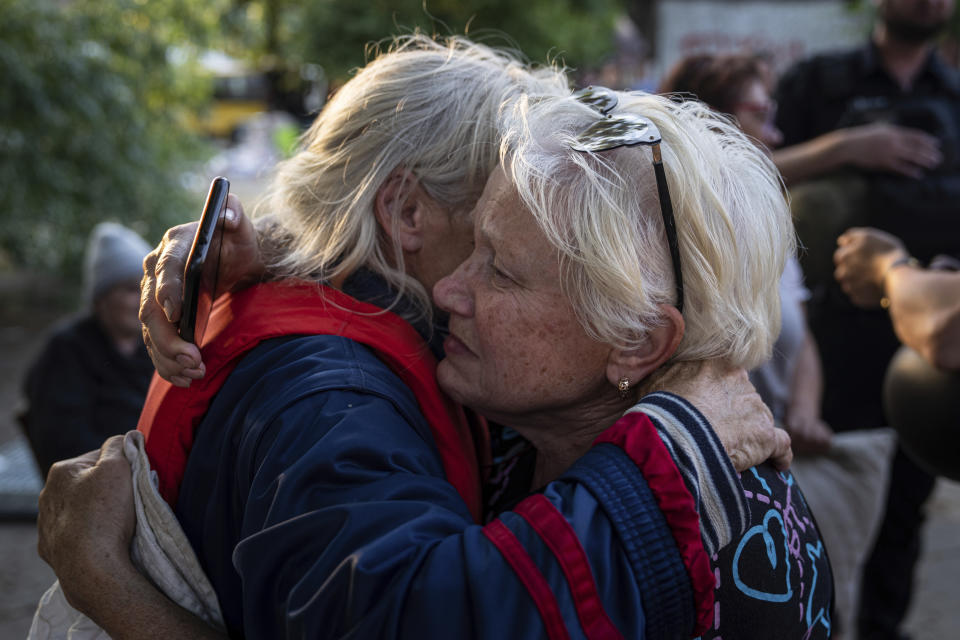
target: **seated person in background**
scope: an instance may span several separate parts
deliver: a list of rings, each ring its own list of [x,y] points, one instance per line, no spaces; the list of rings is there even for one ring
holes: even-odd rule
[[[56,327],[41,353],[28,371],[24,385],[27,407],[18,417],[44,477],[55,461],[76,456],[100,445],[106,437],[129,430],[137,422],[154,368],[143,344],[138,316],[139,290],[143,260],[151,249],[136,233],[116,223],[101,223],[94,228],[87,247],[84,266],[84,302],[88,309]]]
[[[951,370],[960,369],[960,277],[955,260],[949,260],[948,271],[937,267],[948,259],[932,260],[930,269],[925,269],[909,255],[901,240],[891,234],[872,228],[852,228],[839,237],[835,254],[836,278],[855,304],[866,307],[888,307],[896,334],[902,342],[917,351],[929,362],[938,368]]]

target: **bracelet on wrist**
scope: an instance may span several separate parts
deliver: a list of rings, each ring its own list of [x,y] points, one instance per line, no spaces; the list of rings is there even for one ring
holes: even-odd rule
[[[886,269],[882,277],[881,284],[882,289],[885,293],[887,279],[891,271],[902,266],[919,267],[920,263],[917,259],[909,255],[905,255],[893,261]],[[880,306],[884,309],[888,309],[891,303],[890,299],[884,293],[880,300]]]

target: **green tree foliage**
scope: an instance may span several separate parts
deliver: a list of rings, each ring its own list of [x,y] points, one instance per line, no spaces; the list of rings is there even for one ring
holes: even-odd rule
[[[167,226],[192,216],[203,193],[187,193],[182,185],[185,172],[196,169],[203,145],[184,128],[189,114],[201,111],[210,102],[210,80],[197,73],[192,56],[207,48],[220,49],[250,62],[253,69],[286,72],[304,63],[320,64],[334,83],[345,80],[369,55],[368,45],[414,29],[438,35],[462,33],[497,46],[512,46],[537,63],[556,58],[574,67],[596,63],[610,52],[613,25],[623,3],[617,0],[329,0],[0,0],[0,262],[46,271],[77,272],[87,235],[97,221],[112,219],[130,225],[153,242]]]
[[[573,67],[597,62],[612,50],[611,37],[614,21],[621,8],[617,0],[475,0],[471,2],[456,0],[372,0],[363,4],[345,0],[315,0],[304,4],[302,22],[312,26],[300,32],[299,45],[303,55],[324,65],[332,78],[343,78],[344,73],[363,64],[364,46],[385,36],[417,28],[426,33],[466,33],[472,37],[497,45],[512,44],[532,60],[540,62],[557,57]]]
[[[0,257],[17,265],[49,272],[76,273],[89,230],[100,220],[112,219],[131,226],[154,242],[165,228],[191,214],[200,199],[185,192],[180,178],[202,151],[200,143],[183,129],[183,111],[203,100],[208,89],[191,74],[189,63],[170,64],[170,44],[181,41],[203,42],[217,15],[213,9],[200,14],[188,0],[75,0],[71,2],[0,0],[0,161]]]
[[[237,37],[235,41],[255,50],[270,64],[279,59],[321,64],[334,82],[346,80],[352,70],[366,63],[367,46],[393,35],[418,30],[428,34],[464,34],[496,46],[508,46],[519,50],[534,62],[557,58],[574,67],[597,63],[611,52],[614,20],[623,12],[623,0],[401,0],[296,0],[240,0],[224,21]]]
[[[869,0],[846,0],[846,6],[850,11],[868,14],[872,19],[876,18],[877,6]],[[960,40],[960,9],[956,9],[949,20],[943,34],[946,39],[955,41]]]

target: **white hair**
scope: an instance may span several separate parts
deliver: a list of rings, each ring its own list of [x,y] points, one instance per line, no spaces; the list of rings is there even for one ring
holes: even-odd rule
[[[333,281],[364,266],[381,275],[398,293],[410,296],[417,314],[430,315],[431,306],[428,291],[405,272],[399,243],[386,247],[373,210],[377,190],[397,167],[414,173],[424,190],[452,215],[470,212],[498,160],[497,116],[504,101],[527,90],[535,93],[568,92],[564,72],[554,68],[532,69],[511,54],[455,37],[438,40],[415,34],[394,39],[390,48],[362,69],[334,95],[301,140],[299,152],[278,166],[266,215],[257,223],[267,250],[268,270],[273,276]]]
[[[787,256],[795,252],[795,236],[780,177],[771,161],[728,120],[696,102],[675,103],[666,98],[638,93],[618,93],[620,101],[613,114],[629,112],[649,118],[662,135],[661,151],[678,232],[684,292],[685,334],[674,360],[727,359],[731,364],[752,368],[768,358],[781,323],[778,284]],[[503,118],[503,166],[561,259],[564,289],[587,333],[598,340],[625,348],[642,344],[649,329],[663,322],[659,304],[676,304],[675,281],[661,214],[650,147],[636,146],[595,153],[573,151],[569,144],[602,115],[570,96],[519,99]]]

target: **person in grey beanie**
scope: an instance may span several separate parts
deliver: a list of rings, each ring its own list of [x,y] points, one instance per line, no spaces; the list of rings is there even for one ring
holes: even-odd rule
[[[98,447],[105,438],[134,428],[154,369],[142,342],[138,317],[139,289],[143,259],[151,249],[140,236],[122,225],[106,222],[97,225],[92,232],[86,250],[83,275],[84,307],[82,311],[57,324],[37,359],[28,370],[24,385],[26,408],[18,417],[44,477],[53,463]]]

